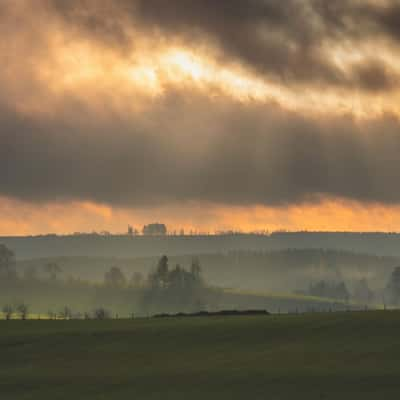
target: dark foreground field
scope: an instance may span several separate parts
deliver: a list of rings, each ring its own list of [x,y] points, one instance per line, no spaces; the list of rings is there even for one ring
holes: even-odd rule
[[[54,400],[61,399],[175,399],[249,399],[381,399],[398,398],[400,391],[400,312],[380,312],[316,314],[287,316],[213,317],[95,321],[0,321],[0,398],[5,400],[22,399]]]

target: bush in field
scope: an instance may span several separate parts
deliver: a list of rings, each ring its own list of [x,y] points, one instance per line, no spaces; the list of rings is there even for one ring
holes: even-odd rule
[[[85,320],[90,320],[91,318],[91,317],[90,313],[86,312],[84,312],[83,317]]]
[[[99,320],[110,319],[111,317],[111,315],[109,311],[104,308],[100,307],[100,308],[95,309],[93,313],[95,319]]]

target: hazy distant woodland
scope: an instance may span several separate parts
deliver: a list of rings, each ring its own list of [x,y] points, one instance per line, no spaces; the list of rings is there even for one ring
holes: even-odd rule
[[[224,253],[214,253],[194,254],[169,256],[171,263],[185,265],[189,264],[194,255],[201,260],[204,276],[210,284],[222,287],[256,291],[287,292],[303,289],[312,283],[321,279],[355,281],[366,278],[375,289],[382,286],[390,274],[393,268],[400,260],[394,257],[383,257],[332,250],[308,249],[288,249],[273,251],[232,251]],[[119,266],[127,276],[131,276],[136,272],[146,274],[157,266],[158,256],[148,257],[127,258],[119,257],[57,257],[37,258],[17,261],[18,270],[23,271],[33,267],[39,270],[43,264],[54,261],[58,263],[63,269],[62,278],[78,278],[95,282],[101,282],[106,271],[114,264]]]
[[[227,247],[216,252],[207,251],[190,253],[191,246],[201,243],[227,243],[231,246],[237,246],[235,240],[272,240],[269,236],[224,235],[212,237],[180,236],[142,236],[136,237],[84,235],[69,237],[13,238],[25,256],[20,258],[19,253],[13,252],[15,258],[12,276],[6,281],[0,279],[0,300],[2,304],[26,302],[38,313],[59,312],[65,307],[69,307],[81,315],[86,311],[101,306],[126,316],[131,314],[144,315],[167,311],[175,312],[232,308],[243,309],[248,308],[267,309],[274,312],[305,311],[312,309],[344,309],[348,307],[381,307],[399,301],[390,294],[398,292],[391,283],[396,266],[400,265],[400,258],[357,253],[349,251],[305,248],[277,250],[231,249]],[[181,245],[180,251],[168,254],[168,273],[176,277],[166,287],[177,287],[174,282],[181,282],[193,266],[194,259],[200,265],[202,290],[168,291],[155,291],[150,297],[151,277],[159,270],[160,255],[128,257],[122,255],[141,244],[169,248],[170,242]],[[75,255],[51,256],[54,250],[62,254],[62,250],[51,245],[52,241],[65,249],[75,242],[74,252],[93,254],[94,248],[102,244],[98,255],[79,256]],[[45,243],[49,246],[45,256],[25,258],[33,250],[28,246],[37,245],[40,249]],[[183,249],[185,240],[189,243],[186,255]],[[115,251],[112,257],[103,255],[111,250]],[[121,255],[114,246],[125,248]]]

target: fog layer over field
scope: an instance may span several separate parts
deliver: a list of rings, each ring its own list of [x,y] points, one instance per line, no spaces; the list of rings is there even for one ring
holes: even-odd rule
[[[42,314],[50,307],[60,309],[66,306],[82,311],[102,305],[126,315],[133,311],[140,314],[167,311],[214,310],[224,308],[259,308],[273,311],[308,310],[312,308],[381,307],[391,304],[395,305],[400,300],[396,270],[400,260],[397,256],[384,256],[371,254],[375,245],[383,252],[396,254],[398,235],[360,234],[277,233],[270,236],[260,235],[178,236],[115,236],[85,235],[65,237],[49,236],[30,238],[4,238],[18,249],[15,267],[3,271],[1,300],[5,303],[27,302]],[[306,248],[313,242],[316,248]],[[361,252],[365,247],[370,251]],[[340,249],[328,249],[332,246]]]

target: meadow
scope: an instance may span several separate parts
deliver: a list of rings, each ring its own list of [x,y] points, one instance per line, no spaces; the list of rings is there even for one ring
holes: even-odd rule
[[[348,399],[357,400],[397,398],[400,388],[400,311],[372,311],[368,312],[350,312],[234,317],[144,318],[129,320],[26,320],[0,321],[0,397],[7,400],[134,399],[219,399]]]

